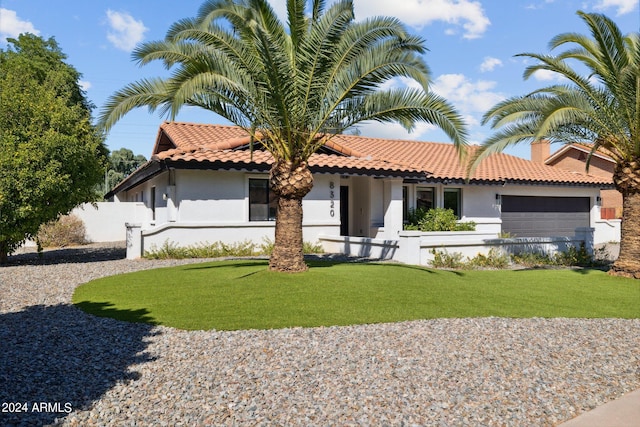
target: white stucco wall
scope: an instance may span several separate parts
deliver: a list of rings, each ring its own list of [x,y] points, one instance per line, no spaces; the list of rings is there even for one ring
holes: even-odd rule
[[[187,244],[221,241],[230,243],[248,240],[260,243],[266,238],[273,239],[275,222],[269,221],[249,221],[248,178],[267,178],[268,174],[226,171],[179,170],[163,174],[143,184],[126,196],[126,200],[136,200],[145,205],[136,217],[141,226],[140,231],[145,250],[152,244],[160,246],[167,240]],[[402,228],[402,187],[407,185],[410,208],[415,200],[414,194],[417,184],[403,184],[401,179],[392,180],[353,176],[347,178],[329,174],[314,176],[314,187],[303,201],[304,216],[303,223],[305,241],[316,242],[319,235],[336,236],[340,234],[340,185],[349,186],[349,235],[381,239],[395,239]],[[495,195],[510,195],[588,197],[592,200],[591,226],[596,228],[596,245],[600,236],[606,236],[607,241],[614,240],[615,230],[598,233],[598,227],[602,226],[595,200],[600,191],[594,188],[564,188],[559,186],[491,185],[468,185],[418,184],[436,189],[436,206],[442,206],[442,198],[445,188],[460,188],[462,192],[462,220],[477,222],[476,232],[496,235],[501,232],[500,205]],[[154,222],[150,203],[154,186],[156,205]]]
[[[76,208],[71,212],[82,220],[85,226],[87,240],[91,242],[101,242],[126,241],[126,230],[125,223],[130,222],[136,222],[142,220],[146,215],[146,207],[141,203],[132,202],[130,203],[119,203],[102,202],[93,204],[84,204]]]
[[[140,245],[136,244],[133,254],[127,255],[134,259],[153,246],[160,247],[168,240],[182,246],[217,242],[234,243],[248,240],[260,244],[266,239],[273,240],[275,221],[249,221],[249,178],[268,179],[268,174],[222,171],[178,170],[174,172],[173,182],[176,186],[169,186],[166,173],[143,184],[135,191],[145,204],[145,212],[140,220],[140,228],[134,228],[135,239],[140,239]],[[340,177],[336,175],[315,175],[313,188],[303,200],[303,237],[305,241],[316,243],[320,234],[339,234],[340,226]],[[150,202],[152,188],[155,187],[156,195],[155,222],[152,218]]]

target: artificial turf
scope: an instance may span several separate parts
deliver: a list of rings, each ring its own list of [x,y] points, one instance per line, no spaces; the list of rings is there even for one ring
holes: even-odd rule
[[[267,271],[267,262],[260,260],[234,260],[141,271],[99,279],[79,286],[72,297],[75,305],[92,314],[136,322],[145,322],[191,330],[209,329],[228,330],[345,325],[439,318],[488,317],[507,317],[640,318],[640,280],[612,277],[599,270],[549,270],[449,271],[394,264],[312,262],[308,272],[292,274]]]

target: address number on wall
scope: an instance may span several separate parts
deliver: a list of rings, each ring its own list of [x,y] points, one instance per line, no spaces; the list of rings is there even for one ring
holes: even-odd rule
[[[330,181],[329,183],[330,195],[329,193],[330,199],[330,216],[333,217],[335,216],[335,185],[333,181]]]

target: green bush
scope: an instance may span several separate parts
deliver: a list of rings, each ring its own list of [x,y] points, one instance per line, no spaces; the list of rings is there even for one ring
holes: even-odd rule
[[[166,241],[159,249],[156,245],[152,245],[149,251],[145,251],[144,257],[150,259],[169,259],[202,258],[239,257],[270,255],[273,249],[273,242],[269,239],[264,238],[262,245],[258,245],[252,242],[247,240],[240,242],[229,244],[218,241],[213,243],[206,242],[184,247],[179,246],[174,242]],[[305,253],[323,253],[322,245],[304,242],[303,249]]]
[[[459,222],[455,214],[451,209],[436,208],[427,210],[421,209],[410,210],[408,216],[408,223],[405,227],[405,230],[417,230],[426,232],[441,231],[475,231],[476,226],[475,222]]]
[[[75,215],[64,215],[57,220],[46,223],[41,226],[36,237],[39,247],[63,247],[77,245],[83,245],[87,243],[85,226],[82,220]]]
[[[491,248],[487,255],[482,254],[478,254],[473,258],[468,261],[471,267],[476,268],[485,268],[502,269],[507,268],[510,264],[510,260],[509,256],[504,253],[496,248]]]
[[[488,268],[501,269],[509,267],[511,263],[529,268],[554,266],[567,267],[575,266],[586,267],[590,267],[602,265],[602,262],[595,259],[586,249],[583,243],[578,249],[574,246],[569,246],[566,251],[556,253],[551,255],[535,252],[524,252],[509,256],[496,249],[491,249],[487,255],[479,254],[472,258],[464,257],[461,253],[457,252],[450,253],[445,250],[432,250],[433,259],[429,264],[435,268],[466,269]]]
[[[458,252],[448,253],[446,250],[440,251],[432,249],[433,259],[430,263],[431,267],[438,268],[461,269],[466,267],[466,264],[463,260],[463,255]]]
[[[588,252],[584,243],[581,243],[579,248],[572,246],[568,247],[567,251],[558,253],[556,254],[555,259],[558,265],[571,266],[580,266],[584,267],[593,266],[595,263],[593,256]]]
[[[552,257],[546,254],[535,252],[523,252],[511,255],[511,260],[514,264],[529,268],[539,267],[553,265]]]
[[[465,257],[460,253],[456,252],[450,253],[445,250],[439,251],[434,249],[430,252],[433,254],[433,259],[430,263],[431,267],[438,268],[461,269],[476,269],[485,268],[502,269],[510,266],[510,260],[508,256],[496,249],[491,249],[487,255],[478,253],[474,258]]]
[[[511,259],[513,263],[527,267],[560,266],[568,267],[572,266],[591,267],[602,265],[603,261],[597,259],[587,251],[585,244],[581,243],[580,247],[577,248],[571,244],[565,252],[558,252],[552,255],[534,252],[530,253],[521,253],[512,255]]]
[[[211,243],[207,242],[181,247],[174,243],[167,240],[159,249],[153,244],[149,251],[145,251],[145,258],[152,259],[172,259],[195,258],[215,258],[231,256],[252,256],[260,254],[255,244],[249,241],[245,241],[232,244],[226,244],[222,242],[217,242]]]

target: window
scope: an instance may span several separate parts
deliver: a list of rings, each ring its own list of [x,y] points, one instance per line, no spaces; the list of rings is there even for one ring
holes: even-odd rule
[[[274,193],[269,188],[269,183],[268,179],[253,179],[249,179],[249,221],[274,221],[276,216],[276,198]]]
[[[419,209],[429,210],[435,207],[435,189],[431,187],[418,187],[416,193],[416,208]]]
[[[446,209],[451,209],[459,220],[461,217],[461,189],[457,188],[444,188],[444,194],[443,207]]]

